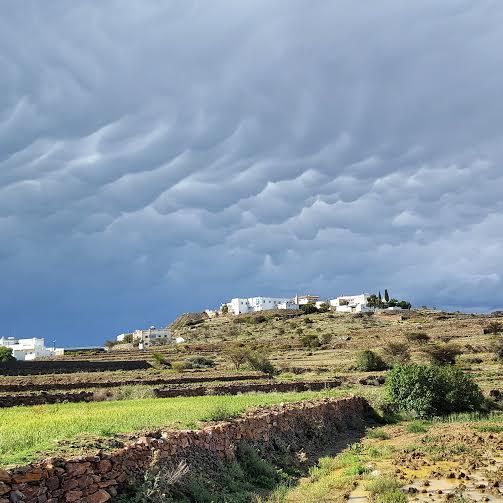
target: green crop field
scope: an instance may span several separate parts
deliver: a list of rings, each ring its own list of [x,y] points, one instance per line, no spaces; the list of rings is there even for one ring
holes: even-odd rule
[[[200,397],[157,399],[143,399],[116,401],[83,403],[72,403],[0,409],[0,465],[18,464],[38,459],[52,452],[60,452],[69,442],[78,444],[79,438],[93,436],[100,438],[109,438],[117,434],[122,434],[162,427],[173,428],[196,428],[204,421],[223,419],[239,414],[254,406],[277,404],[283,402],[293,402],[323,396],[340,396],[349,392],[339,389],[319,392],[262,393],[252,393],[234,396],[206,396]]]

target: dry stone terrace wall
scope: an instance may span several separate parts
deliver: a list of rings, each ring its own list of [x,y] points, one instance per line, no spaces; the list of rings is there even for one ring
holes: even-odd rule
[[[4,362],[0,364],[0,375],[16,376],[27,375],[54,374],[81,372],[96,372],[126,370],[144,370],[152,367],[146,360],[116,360],[112,361],[70,360],[36,360],[29,361]]]
[[[219,381],[224,382],[254,380],[263,378],[267,375],[259,372],[255,372],[243,374],[218,374],[206,372],[205,376],[202,372],[194,372],[194,375],[178,377],[156,378],[128,379],[121,375],[121,380],[102,380],[96,381],[84,379],[76,382],[45,382],[41,384],[33,383],[29,383],[19,384],[15,382],[7,384],[0,384],[0,392],[40,391],[55,390],[65,390],[89,388],[103,388],[118,387],[126,385],[169,385],[186,384]]]
[[[317,391],[339,387],[342,381],[337,380],[329,380],[326,381],[280,382],[252,383],[188,387],[174,386],[154,390],[155,396],[159,398],[188,397],[204,396],[208,394],[219,395],[229,394],[234,395],[249,392],[275,392],[304,391]],[[107,392],[81,391],[73,393],[48,393],[44,392],[35,394],[18,394],[0,395],[0,408],[12,407],[22,405],[26,406],[70,402],[79,402],[102,401],[108,399],[113,399],[113,391]]]
[[[26,502],[31,503],[48,503],[69,502],[102,503],[112,499],[128,483],[139,482],[154,459],[169,466],[175,466],[182,460],[186,460],[192,470],[202,470],[234,459],[236,446],[243,441],[266,448],[281,441],[295,447],[308,449],[314,443],[327,445],[346,428],[361,425],[363,420],[373,412],[366,400],[360,397],[341,399],[323,399],[258,409],[232,421],[212,425],[200,430],[160,431],[139,438],[130,444],[112,453],[98,452],[94,455],[69,459],[50,459],[23,467],[0,471],[0,503]]]

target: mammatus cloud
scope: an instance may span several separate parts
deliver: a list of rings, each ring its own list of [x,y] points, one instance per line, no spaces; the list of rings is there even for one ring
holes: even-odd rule
[[[147,324],[168,322],[180,311],[199,310],[235,295],[317,293],[325,296],[384,288],[415,303],[466,309],[488,310],[502,307],[503,226],[501,120],[503,9],[497,2],[385,2],[363,6],[348,2],[211,2],[183,1],[165,3],[31,3],[3,5],[0,21],[0,265],[4,296],[1,313],[8,336],[35,331],[66,344],[96,343],[120,331]]]

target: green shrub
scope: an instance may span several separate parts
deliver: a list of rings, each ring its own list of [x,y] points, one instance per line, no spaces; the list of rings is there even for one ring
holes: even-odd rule
[[[0,346],[0,362],[6,362],[15,361],[15,359],[12,353],[13,353],[12,349],[2,346]]]
[[[278,474],[274,468],[267,461],[263,460],[253,448],[242,441],[238,446],[236,450],[236,458],[244,473],[259,486],[268,489],[272,489],[279,480]]]
[[[434,416],[443,416],[454,412],[475,411],[480,410],[485,401],[478,386],[469,375],[465,374],[458,368],[449,366],[412,365],[399,365],[389,372],[386,381],[386,390],[390,400],[402,410],[416,415],[423,418]]]
[[[423,332],[411,332],[413,333],[409,333],[405,336],[408,341],[412,343],[421,344],[427,343],[430,339],[430,337],[427,333]]]
[[[192,369],[205,368],[210,368],[215,366],[214,360],[210,358],[202,356],[193,356],[185,361],[186,368]]]
[[[306,334],[301,337],[301,341],[303,346],[309,348],[316,348],[320,346],[321,344],[317,335],[313,334]]]
[[[484,328],[483,333],[486,334],[491,334],[496,335],[499,333],[503,332],[503,324],[499,322],[495,321],[491,322]]]
[[[364,350],[357,353],[356,360],[355,369],[362,371],[376,371],[385,370],[387,367],[387,365],[383,359],[379,355],[374,352],[370,350]]]
[[[457,356],[461,355],[461,351],[459,347],[453,344],[436,344],[424,349],[424,352],[427,356],[430,361],[432,365],[454,365],[456,361]]]
[[[329,311],[330,310],[330,306],[327,302],[320,304],[319,308],[318,306],[318,311],[321,313],[325,313]]]
[[[271,377],[277,374],[277,370],[267,357],[263,354],[257,351],[253,352],[250,352],[248,356],[248,362],[252,369],[265,373]]]
[[[498,361],[503,362],[503,340],[498,340],[495,347],[495,356]]]
[[[299,306],[300,310],[303,311],[304,314],[313,314],[318,313],[318,309],[317,308],[314,304],[311,304],[307,303],[309,304],[304,304]]]
[[[165,356],[160,353],[156,352],[152,354],[151,358],[154,365],[157,366],[171,367],[171,362],[165,358]]]
[[[238,414],[231,411],[223,405],[217,406],[204,417],[204,420],[211,421],[226,421],[236,417]]]
[[[182,361],[177,361],[172,363],[172,369],[177,372],[181,372],[186,369],[187,369],[186,363]]]

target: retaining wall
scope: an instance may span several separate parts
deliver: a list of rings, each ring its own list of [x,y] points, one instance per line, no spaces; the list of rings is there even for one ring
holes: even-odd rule
[[[233,395],[250,392],[275,392],[304,391],[317,391],[339,387],[342,382],[337,380],[323,381],[285,382],[250,383],[207,386],[184,387],[174,386],[154,390],[155,396],[159,398],[188,397],[202,396],[210,394],[215,395],[221,395],[228,394]],[[53,393],[13,394],[0,396],[0,408],[4,408],[23,405],[27,406],[71,402],[79,402],[102,401],[113,398],[113,391],[103,391],[83,391],[71,393]],[[141,382],[140,384],[148,384],[148,382]]]
[[[151,366],[146,360],[125,360],[103,361],[75,360],[36,360],[32,361],[26,361],[4,362],[0,364],[0,375],[33,375],[84,372],[95,372],[125,370],[138,370],[151,368]]]
[[[0,503],[24,502],[33,503],[81,502],[88,503],[103,503],[113,498],[126,484],[140,482],[154,460],[169,467],[176,467],[181,460],[185,460],[192,471],[207,472],[213,468],[223,466],[234,459],[236,447],[243,440],[267,451],[282,443],[290,449],[302,449],[306,451],[315,446],[325,446],[341,435],[344,429],[361,427],[363,420],[373,412],[366,400],[360,397],[341,399],[323,399],[258,409],[232,421],[212,425],[200,430],[158,431],[139,438],[122,448],[110,453],[98,452],[94,455],[69,459],[52,458],[45,461],[14,469],[0,471]]]

